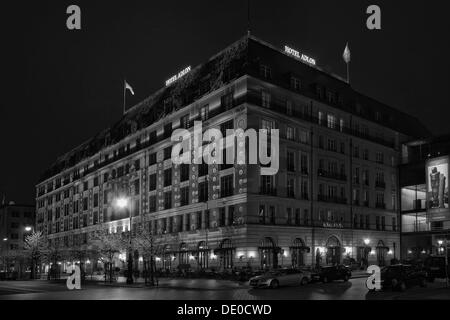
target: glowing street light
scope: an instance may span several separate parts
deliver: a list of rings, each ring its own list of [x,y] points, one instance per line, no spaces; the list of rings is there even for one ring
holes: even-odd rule
[[[32,231],[32,227],[28,226],[26,226],[25,229],[26,232],[31,232]]]
[[[8,241],[8,238],[3,238],[3,241]]]
[[[128,284],[132,284],[133,282],[133,276],[132,274],[133,264],[132,249],[131,251],[132,245],[132,238],[131,231],[132,221],[131,208],[129,211],[129,241],[128,264],[127,279],[126,283]],[[116,207],[122,210],[126,209],[129,205],[130,203],[129,199],[124,197],[121,197],[116,199],[115,204]],[[131,195],[131,190],[129,190],[129,194]]]
[[[370,243],[370,239],[364,239],[364,242],[367,247]]]

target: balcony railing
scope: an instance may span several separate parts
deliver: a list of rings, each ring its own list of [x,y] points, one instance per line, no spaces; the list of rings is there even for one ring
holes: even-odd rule
[[[343,198],[335,197],[331,197],[319,194],[318,197],[318,201],[332,203],[343,204],[347,204],[347,199]]]

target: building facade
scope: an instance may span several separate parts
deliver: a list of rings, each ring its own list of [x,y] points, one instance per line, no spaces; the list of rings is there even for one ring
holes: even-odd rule
[[[132,225],[141,223],[154,234],[158,268],[172,269],[180,265],[189,265],[193,268],[226,269],[249,266],[261,268],[339,263],[348,258],[382,265],[400,256],[398,165],[401,161],[401,144],[428,133],[416,119],[358,93],[340,78],[251,36],[247,36],[133,108],[115,125],[59,159],[42,177],[37,186],[37,228],[52,242],[63,247],[90,246],[92,233],[102,227],[112,232],[129,231],[130,223],[127,211],[116,209],[114,202],[122,191],[131,201]],[[261,165],[227,164],[174,165],[171,160],[172,132],[180,128],[194,130],[194,121],[202,121],[203,130],[214,128],[224,133],[229,129],[279,129],[279,172],[274,176],[261,176]]]
[[[35,207],[32,205],[22,205],[11,202],[10,204],[5,204],[0,206],[0,236],[1,246],[0,257],[2,258],[0,262],[1,265],[0,270],[2,272],[19,272],[21,265],[25,262],[20,259],[21,254],[16,254],[20,252],[24,249],[24,238],[31,233],[35,224],[34,218],[35,216]]]

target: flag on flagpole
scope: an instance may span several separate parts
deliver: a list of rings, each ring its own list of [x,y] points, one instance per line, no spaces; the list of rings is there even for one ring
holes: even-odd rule
[[[350,63],[351,59],[351,53],[347,42],[343,55],[343,58],[344,60],[347,64]]]
[[[125,81],[125,90],[130,90],[131,94],[134,95],[135,95],[133,88]]]

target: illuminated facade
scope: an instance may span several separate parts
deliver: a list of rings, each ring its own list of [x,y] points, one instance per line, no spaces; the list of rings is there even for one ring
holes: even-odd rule
[[[424,259],[430,255],[445,255],[446,240],[450,240],[450,226],[448,190],[448,157],[450,153],[450,139],[447,135],[432,139],[417,140],[404,144],[402,153],[403,162],[400,168],[401,208],[402,225],[401,225],[402,257],[406,259]]]
[[[212,58],[206,63],[192,70],[133,108],[117,124],[61,158],[42,178],[37,186],[37,229],[43,231],[50,241],[66,247],[91,245],[90,235],[98,228],[105,228],[113,232],[127,231],[129,227],[128,212],[115,209],[114,203],[121,189],[131,200],[132,224],[142,223],[155,235],[156,259],[157,268],[174,268],[179,265],[189,265],[193,268],[212,268],[293,266],[343,262],[346,257],[383,264],[395,257],[400,257],[398,164],[402,142],[411,140],[415,135],[409,128],[425,131],[417,120],[356,92],[343,80],[322,70],[318,67],[304,61],[253,37],[245,37]],[[260,176],[260,165],[172,165],[170,136],[176,128],[193,129],[194,120],[201,121],[204,129],[216,128],[222,131],[235,128],[280,129],[280,170],[276,176]]]

